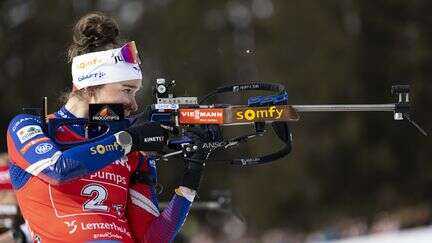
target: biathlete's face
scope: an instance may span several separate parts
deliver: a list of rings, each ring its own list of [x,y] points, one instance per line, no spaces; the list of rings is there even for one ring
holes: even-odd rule
[[[91,99],[91,103],[120,103],[124,105],[125,109],[125,116],[129,116],[133,112],[137,111],[138,107],[136,100],[136,96],[137,92],[141,89],[142,85],[142,79],[136,80],[131,80],[114,83],[104,85],[100,88],[95,91]]]

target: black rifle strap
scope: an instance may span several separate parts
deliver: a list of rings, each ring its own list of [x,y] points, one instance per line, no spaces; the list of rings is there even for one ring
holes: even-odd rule
[[[265,83],[254,82],[250,83],[247,83],[230,85],[217,88],[216,90],[208,94],[199,100],[199,104],[201,104],[206,100],[212,96],[216,94],[231,92],[235,93],[244,91],[253,90],[258,90],[269,91],[278,92],[278,93],[282,92],[286,89],[285,88],[282,84],[276,83]]]
[[[230,160],[229,163],[233,165],[244,166],[254,165],[261,164],[273,161],[281,158],[290,153],[292,149],[291,133],[288,126],[288,122],[273,122],[272,127],[279,139],[285,143],[284,147],[276,152],[267,155],[256,157],[245,158],[237,159]],[[285,87],[281,84],[277,83],[268,83],[252,82],[250,83],[235,84],[217,88],[216,90],[208,94],[203,98],[199,102],[200,104],[212,96],[217,94],[231,92],[236,93],[244,91],[253,90],[257,90],[270,91],[274,92],[281,93],[285,91]],[[258,135],[258,131],[257,133],[248,135],[242,136],[235,138],[227,142],[245,142],[249,139]]]
[[[229,160],[210,160],[209,162],[229,163],[229,164],[237,166],[248,166],[262,164],[276,160],[281,158],[285,156],[291,152],[292,148],[292,138],[290,130],[287,122],[273,122],[272,127],[274,131],[278,137],[285,145],[281,149],[276,152],[267,155],[254,157],[242,158],[235,159]],[[230,140],[224,144],[228,144],[231,142],[235,142],[242,143],[247,142],[247,140],[251,138],[256,137],[260,133],[253,133],[255,134],[250,134],[237,137]]]

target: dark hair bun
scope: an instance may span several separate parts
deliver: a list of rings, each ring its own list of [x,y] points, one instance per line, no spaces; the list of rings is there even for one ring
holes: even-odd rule
[[[72,61],[73,57],[87,53],[97,51],[105,50],[114,48],[118,47],[118,43],[119,29],[118,25],[115,20],[109,17],[102,13],[97,12],[95,13],[91,13],[84,16],[78,21],[74,27],[73,32],[73,42],[69,48],[68,53],[69,61]]]

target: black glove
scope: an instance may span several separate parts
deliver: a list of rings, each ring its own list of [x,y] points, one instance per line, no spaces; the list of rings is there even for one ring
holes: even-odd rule
[[[167,131],[163,128],[159,122],[140,122],[139,124],[133,125],[124,131],[126,131],[131,135],[132,139],[132,147],[131,151],[154,151],[158,152],[162,151],[166,143],[168,135]]]
[[[203,172],[205,165],[205,161],[208,156],[210,151],[209,146],[202,146],[206,143],[216,141],[222,141],[222,137],[220,127],[216,125],[203,125],[192,127],[187,129],[185,136],[186,136],[192,139],[194,145],[195,145],[199,148],[190,154],[185,160],[185,165],[184,172],[182,180],[181,185],[193,190],[197,191],[201,182]]]

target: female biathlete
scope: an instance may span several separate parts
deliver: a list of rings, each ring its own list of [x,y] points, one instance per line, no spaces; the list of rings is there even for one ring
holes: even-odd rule
[[[144,122],[98,140],[78,145],[65,150],[60,150],[52,139],[45,134],[42,128],[42,122],[38,116],[22,114],[15,117],[10,123],[7,134],[8,151],[10,158],[10,175],[22,213],[28,225],[34,242],[148,242],[155,243],[172,241],[184,223],[201,180],[204,164],[208,151],[199,150],[188,157],[180,186],[176,190],[167,208],[161,212],[158,207],[158,203],[154,180],[141,180],[134,177],[139,172],[141,178],[156,178],[156,168],[154,162],[146,159],[145,154],[139,151],[159,151],[166,145],[166,132],[158,123]],[[126,116],[138,109],[134,94],[141,88],[142,76],[137,57],[133,54],[134,43],[119,43],[119,27],[113,19],[101,13],[92,13],[82,17],[74,27],[73,41],[68,51],[69,59],[72,63],[73,88],[65,105],[51,116],[59,118],[84,118],[89,116],[89,103],[119,103],[124,105]],[[58,130],[55,139],[63,141],[79,141],[89,136],[83,126],[69,125]],[[215,131],[204,127],[196,127],[187,133],[194,143],[203,143],[211,141],[218,136]]]

